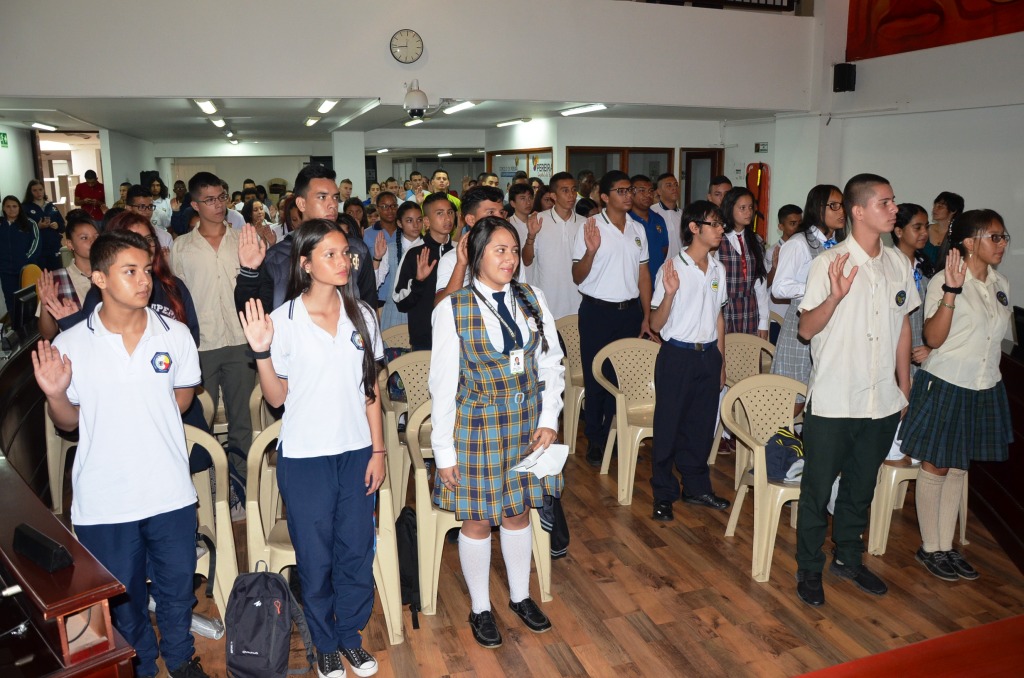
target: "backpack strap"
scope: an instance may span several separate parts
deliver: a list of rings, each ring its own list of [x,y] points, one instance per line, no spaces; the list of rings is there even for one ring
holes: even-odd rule
[[[304,611],[296,599],[290,588],[287,589],[290,600],[292,613],[292,620],[299,632],[302,641],[306,651],[306,656],[308,663],[308,668],[290,669],[288,675],[303,675],[313,670],[316,665],[316,660],[313,648],[313,644],[307,622],[304,615]]]
[[[216,547],[210,538],[206,535],[197,531],[196,536],[197,541],[200,541],[207,547],[209,556],[209,567],[207,579],[206,594],[206,598],[212,598],[214,589],[216,568]]]

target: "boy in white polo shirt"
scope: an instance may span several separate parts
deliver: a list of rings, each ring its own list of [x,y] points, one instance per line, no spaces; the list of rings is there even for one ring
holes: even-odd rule
[[[74,499],[70,513],[77,537],[127,589],[110,609],[115,626],[136,651],[136,676],[156,676],[158,650],[147,607],[147,562],[152,572],[152,589],[161,635],[159,651],[173,678],[205,678],[190,632],[195,564],[196,496],[191,480],[181,414],[189,405],[201,378],[197,349],[187,326],[157,314],[148,307],[152,282],[149,246],[142,237],[129,231],[116,231],[99,236],[91,249],[92,282],[101,290],[102,302],[85,321],[60,334],[51,346],[44,340],[32,354],[36,379],[47,400],[50,415],[59,430],[79,429],[79,443],[72,473]]]
[[[894,229],[897,207],[889,181],[875,174],[860,174],[849,180],[843,192],[844,209],[851,224],[851,236],[818,256],[809,269],[805,294],[800,304],[799,337],[811,343],[812,370],[808,384],[804,428],[805,464],[801,483],[797,535],[798,597],[808,605],[821,606],[825,601],[821,575],[826,560],[822,549],[828,526],[827,506],[836,476],[843,474],[835,504],[832,535],[835,548],[830,571],[839,578],[849,579],[864,592],[884,596],[888,586],[862,564],[863,534],[880,464],[887,455],[909,395],[911,336],[908,314],[921,304],[910,264],[896,249],[883,246],[881,235]]]
[[[653,520],[668,521],[673,519],[673,502],[680,497],[680,484],[673,473],[673,464],[681,472],[684,502],[721,510],[727,509],[731,502],[714,495],[706,455],[713,441],[719,393],[725,381],[723,308],[727,302],[724,266],[710,252],[720,244],[724,231],[723,217],[719,209],[709,201],[699,200],[687,206],[681,216],[683,249],[658,270],[651,306],[651,331],[660,332],[663,342],[654,366],[656,398],[651,483],[654,499]]]

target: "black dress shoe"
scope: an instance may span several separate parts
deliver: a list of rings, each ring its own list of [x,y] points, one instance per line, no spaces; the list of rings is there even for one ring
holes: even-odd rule
[[[798,570],[797,575],[797,593],[799,598],[805,603],[812,606],[822,606],[825,602],[825,597],[822,582],[822,576],[821,572],[817,572],[805,570]]]
[[[509,607],[524,623],[530,630],[536,633],[542,633],[550,630],[551,624],[549,620],[530,597],[528,597],[517,603],[510,601]]]
[[[674,520],[672,502],[665,500],[654,500],[652,519],[659,521],[667,522]]]
[[[471,612],[469,619],[474,639],[483,647],[488,648],[496,648],[502,646],[502,639],[491,610],[487,610],[477,614]]]
[[[730,501],[722,498],[712,493],[705,494],[694,496],[684,494],[682,498],[684,502],[704,506],[718,510],[725,510],[731,505]]]
[[[586,458],[587,463],[594,468],[602,466],[605,444],[605,442],[593,442],[588,439],[588,444]]]
[[[850,580],[863,591],[878,596],[885,595],[888,589],[885,583],[862,564],[842,564],[834,559],[830,566],[830,572],[840,578]]]

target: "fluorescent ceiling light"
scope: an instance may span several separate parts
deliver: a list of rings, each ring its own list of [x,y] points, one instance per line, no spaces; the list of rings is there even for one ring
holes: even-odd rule
[[[380,148],[382,149],[378,149],[377,152],[379,154],[387,153],[390,150],[387,148]]]
[[[486,152],[485,149],[480,149],[476,152],[480,153],[484,153]]]
[[[237,145],[239,144],[239,140],[235,139],[231,139],[230,138],[229,143],[233,145]]]
[[[213,102],[209,100],[193,100],[202,111],[204,114],[211,115],[216,113],[217,109]]]
[[[424,119],[413,119],[404,123],[404,126],[409,127],[410,127],[424,123]]]
[[[310,127],[311,127],[317,123],[320,119],[319,117],[308,117],[305,121],[305,126]]]
[[[453,114],[473,107],[477,104],[471,101],[464,101],[444,109],[444,114]]]
[[[55,141],[44,139],[39,140],[39,147],[40,151],[69,151],[73,149],[70,144],[65,142]]]
[[[50,131],[48,132],[56,131],[57,127],[37,122],[30,124],[33,128],[45,131]]]
[[[325,99],[319,107],[318,106],[317,112],[321,114],[326,114],[330,112],[335,106],[338,102],[338,100]]]
[[[605,104],[591,104],[560,111],[561,116],[568,116],[604,110],[607,108]]]
[[[229,129],[226,133],[226,135],[228,138],[232,138],[234,135],[235,134],[231,131]]]
[[[526,123],[531,121],[531,118],[518,118],[497,123],[496,127],[500,128],[510,126]]]
[[[211,121],[213,125],[219,128],[223,128],[224,127],[226,123],[225,122],[222,118],[211,118]]]
[[[437,154],[437,157],[441,158],[445,157],[449,157],[453,155],[451,152],[443,152]]]
[[[369,102],[353,113],[341,119],[333,129],[339,128],[345,125],[368,112],[376,108],[380,105],[380,99],[376,98],[369,101]]]

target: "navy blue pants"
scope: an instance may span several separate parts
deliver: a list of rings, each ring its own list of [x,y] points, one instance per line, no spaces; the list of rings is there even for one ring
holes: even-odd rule
[[[689,496],[697,496],[713,493],[707,460],[714,437],[721,377],[722,357],[716,346],[708,351],[696,351],[675,346],[666,342],[660,347],[655,366],[655,385],[656,401],[653,423],[652,472],[651,483],[654,500],[676,501],[680,495],[680,484],[673,472],[673,464],[682,476],[682,487]]]
[[[314,644],[321,653],[328,653],[341,649],[362,647],[360,631],[368,623],[374,599],[373,561],[375,553],[374,494],[367,496],[364,478],[371,455],[371,446],[341,454],[308,458],[287,458],[279,448],[277,476],[282,498],[286,506],[289,534],[295,549],[305,615]]]
[[[585,403],[584,407],[585,435],[588,440],[588,457],[601,458],[609,432],[611,420],[615,413],[615,399],[593,378],[592,363],[598,352],[607,345],[619,339],[639,337],[644,315],[638,302],[623,310],[603,306],[584,298],[581,303],[578,314],[581,356],[583,364]],[[602,373],[613,383],[617,383],[610,363],[606,362]]]
[[[136,652],[136,676],[156,676],[158,647],[148,610],[147,563],[152,567],[152,593],[157,605],[157,622],[161,632],[159,651],[169,669],[176,669],[190,660],[194,653],[194,641],[190,630],[193,607],[196,601],[193,586],[193,577],[196,567],[196,541],[197,518],[195,504],[134,522],[96,525],[74,525],[77,539],[126,587],[126,593],[112,600],[111,610],[114,625]]]

